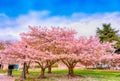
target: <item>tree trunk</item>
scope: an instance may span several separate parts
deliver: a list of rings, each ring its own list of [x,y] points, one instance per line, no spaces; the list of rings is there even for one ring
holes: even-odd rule
[[[68,77],[73,77],[74,75],[74,69],[73,71],[74,67],[70,66],[71,67],[68,67],[69,72],[68,73]]]
[[[45,78],[45,68],[41,68],[41,71],[40,78]]]
[[[51,65],[49,66],[48,67],[48,73],[53,73],[51,72],[52,66],[53,65]]]
[[[3,64],[1,62],[0,67],[0,69],[3,70]]]
[[[29,73],[28,69],[30,68],[31,61],[29,61],[26,65],[26,74],[30,74]]]
[[[29,70],[28,72],[29,66],[27,64],[26,69],[26,74],[29,74]]]
[[[21,78],[26,79],[26,62],[24,62],[22,74]]]
[[[74,68],[77,63],[77,61],[66,60],[62,60],[62,61],[68,68],[68,79],[70,77],[74,77]]]

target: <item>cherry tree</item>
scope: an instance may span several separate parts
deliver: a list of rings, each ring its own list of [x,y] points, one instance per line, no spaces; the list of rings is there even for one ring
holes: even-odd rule
[[[30,55],[29,57],[31,51],[28,51],[31,49],[26,47],[26,43],[22,41],[17,41],[19,42],[15,42],[10,45],[6,45],[4,50],[2,50],[2,55],[3,53],[2,58],[4,61],[5,62],[9,64],[12,64],[10,63],[15,64],[23,64],[24,65],[23,68],[23,72],[21,73],[23,73],[21,77],[22,78],[26,78],[26,74],[25,76],[27,70],[26,65],[29,64],[30,60],[31,61]]]
[[[120,64],[120,55],[118,54],[114,54],[113,56],[112,54],[111,65],[113,65],[113,69],[117,68]]]
[[[11,45],[11,42],[9,41],[1,41],[0,44],[0,58],[1,68],[2,68],[4,60],[3,59],[4,54],[2,52],[5,48],[5,46],[10,45]]]
[[[1,50],[5,49],[4,48],[4,43],[2,42],[0,42],[0,61],[1,65],[0,70],[2,67],[2,55]]]
[[[22,41],[26,42],[29,46],[29,48],[30,46],[32,50],[33,49],[35,53],[32,56],[31,54],[32,58],[36,59],[34,61],[38,63],[41,69],[41,73],[40,77],[44,77],[44,73],[45,69],[49,67],[50,69],[51,67],[54,63],[55,63],[60,60],[59,56],[58,55],[64,52],[65,49],[64,49],[62,45],[64,45],[60,42],[71,40],[73,40],[74,35],[76,32],[72,30],[69,30],[65,28],[59,28],[59,27],[57,28],[53,27],[49,29],[47,28],[33,27],[29,27],[30,29],[30,31],[26,33],[22,33],[21,36]]]
[[[104,55],[108,53],[106,52],[110,52],[114,51],[114,48],[112,48],[112,44],[110,43],[101,43],[99,42],[99,38],[95,37],[85,38],[87,37],[80,37],[80,38],[72,40],[73,41],[69,41],[69,43],[65,45],[65,48],[68,50],[60,56],[65,59],[62,59],[62,62],[67,66],[69,71],[68,75],[70,76],[74,76],[74,72],[73,70],[75,66],[78,62],[81,62],[81,64],[88,64],[89,61],[89,64],[94,65],[97,63],[100,63],[100,58]]]

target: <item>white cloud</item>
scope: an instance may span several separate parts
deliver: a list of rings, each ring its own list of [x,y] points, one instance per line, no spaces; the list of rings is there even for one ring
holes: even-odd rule
[[[20,37],[19,38],[19,33],[23,32],[28,31],[28,25],[32,25],[33,26],[35,25],[40,26],[44,26],[48,27],[55,26],[65,27],[72,28],[76,30],[80,36],[86,36],[88,37],[92,35],[93,37],[96,33],[96,29],[97,27],[101,27],[103,23],[111,23],[111,26],[116,29],[120,29],[120,22],[119,24],[120,18],[120,14],[119,12],[109,13],[99,14],[101,13],[93,14],[93,15],[81,13],[75,13],[70,16],[71,17],[61,16],[49,16],[50,12],[46,11],[37,12],[33,11],[30,11],[28,14],[24,15],[20,15],[19,17],[15,18],[11,18],[6,15],[2,13],[1,15],[0,13],[0,19],[1,17],[0,22],[1,22],[0,25],[0,39],[19,39]]]

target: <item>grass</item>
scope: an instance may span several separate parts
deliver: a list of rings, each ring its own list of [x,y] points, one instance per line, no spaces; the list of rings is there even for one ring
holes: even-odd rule
[[[45,74],[46,78],[44,79],[40,79],[38,78],[40,74],[40,71],[38,70],[30,70],[30,74],[28,75],[26,80],[24,81],[120,81],[120,74],[119,76],[120,71],[116,71],[102,70],[85,70],[85,69],[83,70],[79,69],[75,69],[74,71],[76,75],[81,75],[85,77],[76,76],[75,78],[68,79],[67,74],[68,71],[66,70],[54,70],[53,69],[52,74],[47,74],[47,73]],[[17,70],[14,70],[13,72],[13,76],[17,78],[16,79],[15,81],[20,81],[20,79],[21,71]]]

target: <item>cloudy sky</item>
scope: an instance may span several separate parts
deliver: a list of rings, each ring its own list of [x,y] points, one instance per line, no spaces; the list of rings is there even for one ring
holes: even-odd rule
[[[111,23],[112,28],[115,28],[116,30],[120,30],[120,0],[0,0],[0,40],[15,40],[20,38],[19,35],[22,32],[28,31],[28,25],[36,26],[40,26],[44,27],[44,26],[48,27],[55,26],[66,27],[71,28],[76,30],[80,36],[85,36],[89,37],[90,36],[94,36],[96,33],[96,28],[98,27],[102,27],[103,22],[104,23],[109,24],[107,23]]]

